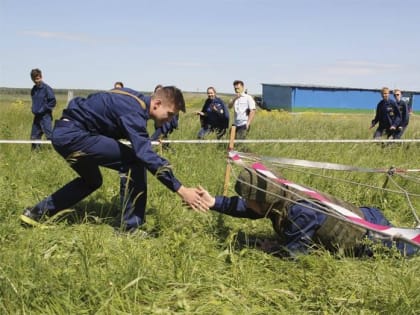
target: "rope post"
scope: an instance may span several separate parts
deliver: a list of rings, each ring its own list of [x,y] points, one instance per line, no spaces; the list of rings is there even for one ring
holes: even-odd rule
[[[224,196],[227,196],[229,185],[230,175],[231,169],[231,165],[228,161],[227,163],[225,172],[224,191]],[[230,131],[230,137],[228,147],[228,152],[234,149],[234,143],[236,132],[236,126],[232,125]]]
[[[159,149],[159,153],[162,157],[163,155],[163,139],[162,134],[159,138],[159,145],[158,143]]]

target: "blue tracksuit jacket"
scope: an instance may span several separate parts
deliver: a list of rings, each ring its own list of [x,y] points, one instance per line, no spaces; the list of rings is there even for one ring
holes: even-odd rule
[[[221,99],[216,97],[213,100],[208,98],[205,102],[203,106],[201,111],[206,115],[201,118],[202,126],[210,125],[212,129],[213,128],[218,129],[224,129],[228,128],[229,122],[229,111],[224,103]]]
[[[396,128],[400,125],[401,119],[401,114],[399,109],[396,103],[392,100],[381,100],[377,105],[376,111],[376,115],[372,121],[372,127],[378,123],[379,123],[378,129],[383,130],[387,130],[392,126]]]
[[[32,112],[34,115],[38,115],[46,113],[51,112],[56,105],[56,99],[53,90],[50,86],[43,82],[41,82],[40,86],[34,85],[31,90],[32,104]]]
[[[152,148],[147,130],[147,120],[149,119],[150,97],[144,95],[136,91],[126,88],[121,89],[134,95],[143,100],[146,105],[146,109],[143,109],[137,101],[133,98],[125,95],[115,94],[108,92],[102,92],[90,95],[87,99],[76,97],[69,103],[68,108],[63,111],[63,117],[80,124],[80,126],[91,133],[101,135],[115,139],[126,139],[130,141],[136,157],[152,174],[156,174],[160,169],[165,171],[159,173],[158,179],[171,190],[175,192],[180,188],[181,184],[172,172],[170,168],[164,167],[169,165],[168,161],[157,154]]]

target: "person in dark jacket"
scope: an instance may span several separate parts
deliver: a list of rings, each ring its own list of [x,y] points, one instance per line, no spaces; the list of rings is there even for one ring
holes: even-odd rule
[[[200,118],[201,128],[198,133],[198,139],[204,139],[206,135],[215,132],[218,140],[224,136],[229,125],[229,111],[224,103],[221,99],[217,97],[215,87],[207,87],[207,93],[208,97],[203,105],[202,110],[196,113]]]
[[[181,111],[185,111],[185,103],[182,92],[174,86],[167,86],[161,88],[149,97],[129,88],[123,88],[92,94],[86,98],[76,97],[70,101],[60,120],[56,121],[53,131],[51,140],[55,150],[68,162],[70,166],[79,176],[32,207],[25,209],[20,218],[26,224],[33,226],[39,225],[45,215],[53,215],[62,210],[73,206],[99,188],[102,184],[102,177],[99,166],[103,166],[115,170],[121,170],[122,166],[127,166],[131,173],[130,181],[127,185],[129,201],[123,211],[123,228],[127,230],[135,230],[145,222],[145,211],[147,195],[146,169],[156,176],[158,180],[170,190],[177,193],[188,206],[197,211],[208,211],[201,203],[201,198],[198,188],[187,188],[174,175],[171,166],[168,161],[160,156],[152,149],[151,142],[147,129],[147,121],[152,118],[158,126],[170,120]],[[131,146],[120,143],[119,139],[128,139]]]
[[[376,236],[365,228],[351,224],[326,213],[327,209],[317,200],[303,197],[301,193],[291,185],[276,183],[252,169],[245,168],[240,173],[235,185],[235,190],[239,195],[231,197],[210,195],[207,190],[201,188],[203,202],[212,210],[232,217],[254,219],[269,218],[278,236],[276,247],[286,256],[292,256],[309,253],[313,249],[322,246],[331,251],[356,256],[372,255],[372,251],[365,243],[365,239],[376,240]],[[324,193],[316,192],[328,200],[332,200],[336,204],[356,214],[370,223],[391,227],[391,223],[387,220],[379,209],[371,207],[358,207]],[[395,247],[404,255],[408,256],[418,253],[419,249],[413,245],[401,241],[379,240],[387,247]],[[305,188],[315,192],[312,188]]]
[[[41,140],[43,133],[49,141],[51,139],[52,125],[52,112],[56,104],[56,100],[53,89],[43,81],[41,70],[36,68],[31,70],[30,74],[31,78],[35,85],[31,88],[32,108],[32,112],[34,116],[31,131],[31,140]],[[32,145],[32,150],[40,149],[40,144],[34,143]]]
[[[133,207],[131,198],[129,198],[129,193],[128,184],[131,179],[131,174],[129,171],[129,165],[122,165],[119,170],[120,184],[120,201],[122,208],[129,208]],[[169,134],[171,134],[174,130],[178,128],[179,114],[175,114],[170,121],[167,121],[162,124],[158,123],[154,125],[155,129],[154,133],[150,137],[150,141],[161,141],[168,138]],[[155,93],[158,89],[164,87],[159,83],[155,88],[153,93]],[[163,149],[169,149],[169,143],[163,143],[162,146]],[[116,88],[121,88],[124,86],[122,84]],[[145,182],[147,176],[145,173]]]
[[[390,94],[389,88],[385,87],[381,91],[382,99],[377,105],[376,110],[376,114],[374,118],[371,123],[370,129],[374,127],[378,123],[378,127],[373,136],[376,139],[380,139],[385,131],[388,139],[393,138],[396,130],[399,125],[401,121],[401,114],[399,109],[397,105],[394,101],[389,98]]]
[[[393,91],[393,95],[396,103],[400,111],[401,115],[401,121],[394,134],[394,138],[397,139],[401,139],[402,135],[403,135],[409,123],[410,111],[410,109],[406,102],[402,99],[402,93],[400,89],[394,89]]]

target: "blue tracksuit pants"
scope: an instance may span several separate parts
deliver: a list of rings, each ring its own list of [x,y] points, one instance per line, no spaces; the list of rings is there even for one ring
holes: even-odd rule
[[[133,150],[129,147],[112,138],[101,135],[94,134],[84,129],[78,122],[59,120],[55,125],[52,136],[52,142],[55,149],[69,164],[79,176],[43,200],[34,207],[40,213],[54,214],[61,210],[71,207],[99,188],[102,184],[102,175],[98,166],[102,166],[116,170],[130,170],[131,178],[122,178],[121,192],[124,224],[127,229],[134,228],[145,222],[145,209],[147,198],[146,168],[136,158]]]
[[[46,112],[48,113],[34,115],[33,122],[31,130],[31,140],[40,140],[41,138],[44,133],[46,137],[49,141],[51,139],[52,129],[52,116],[51,112]],[[32,144],[32,149],[36,149],[40,147],[40,144]]]

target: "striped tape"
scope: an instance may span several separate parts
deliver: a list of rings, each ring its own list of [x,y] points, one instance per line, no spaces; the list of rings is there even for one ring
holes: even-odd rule
[[[342,215],[352,223],[359,226],[380,234],[391,238],[392,239],[398,239],[412,244],[420,248],[420,228],[405,228],[385,226],[371,223],[349,210],[341,206],[334,203],[318,192],[287,180],[279,178],[261,163],[257,162],[252,164],[253,169],[274,181],[287,186],[292,187],[307,196],[317,200],[324,205]],[[235,152],[229,152],[229,158],[236,163],[242,165],[243,163],[241,157]]]

